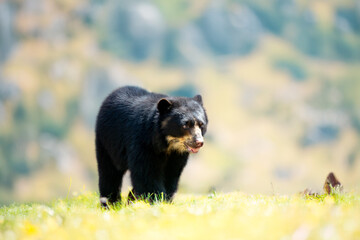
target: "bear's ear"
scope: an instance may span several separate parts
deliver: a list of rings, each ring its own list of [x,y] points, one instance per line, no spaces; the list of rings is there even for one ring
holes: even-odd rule
[[[170,110],[170,109],[172,105],[172,103],[167,99],[164,98],[160,99],[157,105],[157,109],[158,109],[160,113],[164,113]]]
[[[195,100],[202,105],[203,104],[201,95],[197,95],[194,97],[194,101]]]

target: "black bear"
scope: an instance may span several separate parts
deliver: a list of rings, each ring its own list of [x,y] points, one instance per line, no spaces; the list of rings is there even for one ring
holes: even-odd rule
[[[126,86],[118,89],[111,93],[103,102],[97,117],[95,135],[96,153],[98,168],[101,203],[105,208],[107,204],[102,200],[107,199],[110,204],[121,200],[120,190],[124,173],[129,170],[133,190],[132,194],[137,198],[144,198],[152,202],[160,196],[170,202],[177,189],[180,176],[187,162],[190,153],[197,153],[204,143],[203,137],[207,129],[208,119],[202,101],[202,97],[198,95],[192,98],[180,97],[170,97],[166,95],[149,92],[139,87]]]

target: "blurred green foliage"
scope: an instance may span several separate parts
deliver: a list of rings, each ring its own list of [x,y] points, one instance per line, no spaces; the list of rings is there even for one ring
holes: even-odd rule
[[[308,74],[305,69],[305,68],[300,62],[290,58],[285,58],[281,59],[276,59],[274,62],[274,67],[278,69],[289,73],[295,81],[299,81],[300,82],[306,80],[308,76]]]
[[[38,203],[14,204],[0,208],[0,239],[93,239],[116,239],[120,237],[124,239],[156,239],[161,240],[170,239],[206,239],[210,240],[225,239],[300,239],[305,238],[310,240],[319,239],[358,239],[360,235],[359,229],[360,225],[359,207],[360,195],[351,193],[330,195],[304,196],[294,195],[290,196],[248,195],[236,192],[226,194],[213,192],[207,195],[178,195],[173,203],[169,204],[161,202],[151,205],[142,201],[138,201],[131,204],[118,204],[105,211],[98,206],[98,195],[92,192],[87,192],[70,198],[54,200],[50,203],[42,204]]]

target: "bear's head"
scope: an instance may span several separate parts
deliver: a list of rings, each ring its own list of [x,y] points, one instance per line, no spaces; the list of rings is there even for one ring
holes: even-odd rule
[[[168,151],[176,151],[181,153],[188,152],[197,153],[204,143],[204,139],[203,137],[207,129],[208,120],[205,109],[204,109],[201,96],[198,95],[193,98],[178,97],[174,98],[171,97],[167,98],[163,98],[158,101],[157,108],[159,112],[161,129],[162,134],[164,135],[168,144]]]

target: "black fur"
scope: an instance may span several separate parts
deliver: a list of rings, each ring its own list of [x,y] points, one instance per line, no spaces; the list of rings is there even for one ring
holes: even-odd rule
[[[206,113],[202,105],[202,100],[200,94],[193,98],[171,97],[162,94],[152,93],[137,87],[123,87],[116,90],[107,97],[100,108],[96,124],[96,153],[98,165],[100,197],[107,198],[110,203],[120,201],[120,191],[123,175],[129,169],[135,197],[141,197],[154,201],[158,195],[163,195],[166,200],[171,200],[177,189],[181,173],[187,162],[190,150],[197,152],[202,145],[202,137],[205,133],[208,121]],[[187,136],[186,141],[182,145],[183,136]],[[199,126],[200,131],[195,132],[195,126]]]

